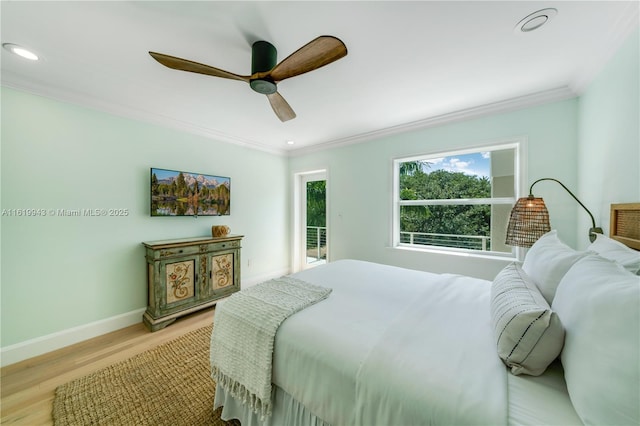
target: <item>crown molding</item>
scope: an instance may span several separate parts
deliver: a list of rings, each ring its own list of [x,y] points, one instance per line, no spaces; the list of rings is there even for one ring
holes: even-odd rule
[[[195,125],[168,117],[111,103],[102,102],[90,97],[56,90],[49,87],[3,81],[3,86],[40,96],[89,108],[117,116],[177,130],[232,144],[281,156],[296,157],[343,146],[362,143],[388,136],[472,119],[498,113],[502,113],[546,103],[568,99],[577,96],[576,92],[567,86],[456,111],[412,122],[334,140],[303,148],[287,150],[267,147],[260,143],[235,137],[216,130]]]
[[[114,103],[104,102],[92,97],[70,92],[56,90],[46,86],[3,80],[2,86],[58,101],[88,108],[124,118],[130,119],[201,136],[211,139],[273,154],[282,156],[286,155],[286,150],[268,147],[255,141],[239,138],[213,129],[195,125],[187,122]]]
[[[456,111],[408,123],[348,137],[294,150],[287,152],[290,157],[300,156],[334,148],[367,142],[372,140],[407,132],[459,122],[499,113],[503,113],[534,106],[573,98],[578,95],[567,85],[559,88],[538,92],[527,95]]]

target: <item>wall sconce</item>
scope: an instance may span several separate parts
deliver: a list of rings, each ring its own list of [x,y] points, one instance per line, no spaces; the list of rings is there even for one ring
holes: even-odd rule
[[[511,212],[507,230],[506,241],[506,245],[525,247],[530,247],[544,234],[550,231],[549,214],[542,198],[535,198],[532,192],[533,186],[540,181],[549,180],[554,181],[561,185],[588,213],[592,222],[592,226],[589,230],[589,236],[591,243],[596,239],[595,233],[603,233],[602,228],[596,226],[594,217],[591,213],[584,205],[566,186],[556,179],[550,178],[543,178],[535,181],[531,186],[529,192],[529,196],[518,199]]]

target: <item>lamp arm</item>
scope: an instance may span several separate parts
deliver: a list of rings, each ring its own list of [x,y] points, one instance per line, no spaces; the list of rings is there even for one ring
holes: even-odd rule
[[[532,183],[531,187],[530,185],[529,196],[533,196],[532,190],[534,185],[540,181],[549,180],[557,182],[560,185],[578,202],[580,206],[582,206],[589,215],[591,219],[592,223],[592,228],[596,228],[596,225],[594,217],[591,213],[581,201],[562,183],[558,180],[553,178],[541,178]]]

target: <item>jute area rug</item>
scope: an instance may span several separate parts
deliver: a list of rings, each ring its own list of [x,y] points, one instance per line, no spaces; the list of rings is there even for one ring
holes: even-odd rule
[[[60,386],[56,390],[53,405],[53,419],[56,426],[75,425],[139,425],[160,426],[239,425],[239,422],[226,422],[220,419],[221,408],[213,412],[215,385],[210,376],[209,347],[212,325],[188,333],[174,340],[93,373]]]

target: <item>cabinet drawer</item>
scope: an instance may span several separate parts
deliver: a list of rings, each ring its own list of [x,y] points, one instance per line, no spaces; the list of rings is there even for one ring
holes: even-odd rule
[[[171,247],[165,248],[158,250],[153,251],[153,258],[158,259],[163,259],[172,257],[177,256],[182,256],[196,254],[200,253],[199,245],[191,246]]]
[[[203,253],[223,250],[240,248],[240,240],[228,240],[226,241],[212,242],[199,244],[185,245],[186,246],[165,247],[157,249],[147,249],[147,257],[151,260],[159,260],[173,257],[184,256]]]
[[[228,241],[218,242],[208,244],[207,247],[208,246],[206,251],[215,251],[233,248],[239,248],[240,246],[240,241],[238,240],[232,240]]]

